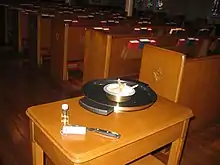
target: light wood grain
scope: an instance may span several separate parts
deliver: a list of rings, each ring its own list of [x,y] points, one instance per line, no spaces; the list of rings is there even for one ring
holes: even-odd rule
[[[157,93],[157,94],[166,98],[172,101],[177,102],[179,95],[179,93],[182,77],[184,66],[185,59],[185,55],[180,53],[150,45],[145,45],[142,60],[139,78],[141,82],[142,81],[148,83],[150,87],[154,89]]]
[[[99,164],[105,160],[109,160],[119,155],[127,153],[125,158],[121,157],[118,162],[125,163],[136,159],[141,156],[175,140],[181,137],[182,129],[182,122],[192,117],[191,111],[187,108],[175,104],[167,100],[165,100],[159,97],[157,102],[150,108],[142,111],[130,113],[114,113],[107,117],[94,114],[85,110],[78,105],[79,98],[71,99],[33,107],[28,109],[27,114],[35,125],[34,139],[42,148],[46,152],[50,158],[56,162],[64,161],[68,164],[68,162],[83,163],[88,164],[85,162],[90,161]],[[121,133],[121,138],[117,140],[108,139],[89,132],[84,137],[72,136],[72,140],[61,136],[60,132],[61,126],[60,120],[61,104],[64,103],[68,103],[70,107],[70,123],[94,127],[99,127]],[[164,115],[157,115],[160,114],[162,109]]]

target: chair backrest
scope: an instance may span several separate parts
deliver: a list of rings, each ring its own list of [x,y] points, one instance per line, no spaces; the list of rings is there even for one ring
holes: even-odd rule
[[[181,82],[183,71],[185,59],[185,55],[184,54],[169,50],[150,45],[145,45],[143,52],[141,67],[140,71],[139,80],[146,83],[159,95],[172,101],[177,102],[178,100],[180,84]]]

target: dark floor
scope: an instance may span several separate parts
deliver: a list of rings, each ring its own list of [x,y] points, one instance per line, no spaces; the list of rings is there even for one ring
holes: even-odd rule
[[[0,115],[1,128],[0,141],[0,165],[27,165],[31,164],[31,152],[29,144],[29,124],[24,111],[30,106],[54,101],[72,97],[79,96],[81,92],[73,85],[69,83],[64,83],[60,85],[55,84],[49,77],[48,73],[45,68],[40,70],[28,67],[27,64],[22,67],[18,60],[11,58],[10,59],[11,53],[6,53],[6,51],[0,50],[0,54],[1,58],[0,63],[0,73],[1,77],[0,84],[0,108],[1,106]],[[184,153],[181,165],[220,165],[220,125],[215,125],[209,129],[205,130],[190,137],[186,145],[186,149]]]
[[[28,142],[29,136],[29,132],[28,128],[29,124],[27,118],[25,114],[25,110],[30,106],[54,101],[77,96],[81,94],[79,93],[81,92],[73,90],[70,86],[64,84],[61,86],[54,84],[45,70],[37,70],[33,68],[28,67],[28,63],[21,67],[20,60],[13,58],[7,58],[12,55],[6,53],[2,49],[0,53],[1,58],[0,65],[0,73],[1,77],[0,84],[0,105],[1,109],[0,120],[1,124],[0,143],[0,158],[1,164],[6,165],[27,165],[31,164],[30,154],[31,156],[30,147]]]

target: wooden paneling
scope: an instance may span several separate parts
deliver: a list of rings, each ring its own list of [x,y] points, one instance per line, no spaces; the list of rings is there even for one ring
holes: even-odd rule
[[[187,59],[184,68],[181,84],[178,102],[188,107],[192,108],[195,116],[195,120],[192,120],[191,127],[192,130],[204,128],[214,123],[219,119],[220,115],[220,104],[219,99],[220,85],[220,56],[216,55],[218,56],[214,56],[192,59]]]
[[[134,40],[139,38],[137,37],[123,38],[117,37],[113,37],[112,40],[111,50],[110,54],[109,67],[108,74],[105,76],[109,77],[126,76],[136,75],[139,73],[141,61],[140,59],[124,59],[120,56],[122,56],[123,49],[127,49],[127,46],[130,40]]]
[[[50,51],[51,47],[51,35],[52,25],[51,27],[52,18],[50,17],[40,17],[40,29],[41,27],[40,32],[40,45],[41,51],[40,49],[40,54],[44,54],[45,53],[45,49],[49,49]]]
[[[90,38],[91,39],[90,42],[87,42],[86,47],[86,53],[84,57],[84,67],[83,82],[86,82],[95,78],[101,78],[105,77],[106,63],[106,49],[108,44],[109,46],[111,39],[107,39],[108,37],[99,32],[95,31],[92,31],[91,34],[87,34]]]
[[[65,44],[68,44],[68,52],[67,57],[68,55],[68,61],[83,60],[84,56],[84,47],[85,31],[85,27],[69,27],[68,31],[68,43]]]

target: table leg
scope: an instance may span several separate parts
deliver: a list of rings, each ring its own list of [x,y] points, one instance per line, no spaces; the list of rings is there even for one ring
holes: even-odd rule
[[[32,154],[32,165],[44,165],[44,153],[40,146],[34,141],[34,124],[32,121],[30,126],[31,130],[30,132],[31,134],[31,138]]]
[[[171,147],[168,163],[168,165],[179,165],[180,160],[184,144],[187,131],[189,122],[189,120],[185,120],[187,121],[184,121],[183,125],[182,132],[181,136],[176,140],[173,142]]]
[[[32,159],[33,165],[44,165],[44,156],[43,151],[40,147],[36,142],[32,142],[32,157],[33,161]]]

